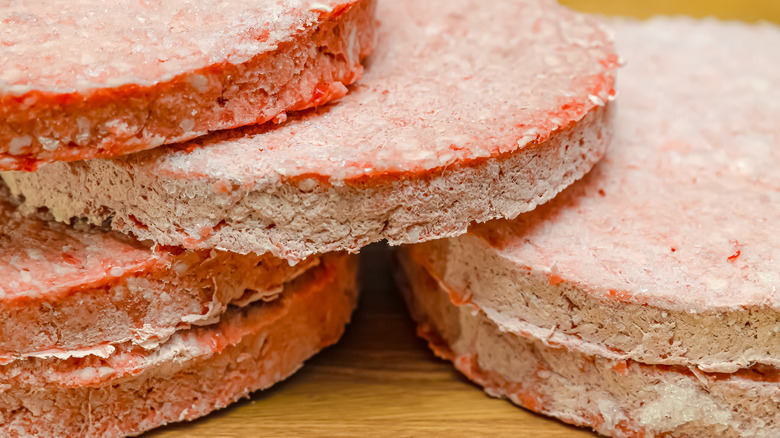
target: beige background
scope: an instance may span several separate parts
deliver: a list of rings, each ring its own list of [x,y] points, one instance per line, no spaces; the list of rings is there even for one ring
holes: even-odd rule
[[[368,256],[362,273],[364,288],[361,305],[342,342],[309,361],[303,369],[289,380],[268,391],[257,393],[251,399],[192,423],[166,427],[145,437],[149,438],[200,437],[423,437],[427,436],[454,437],[490,437],[591,438],[595,435],[519,409],[507,402],[490,398],[455,372],[448,364],[433,357],[417,337],[383,265],[383,255],[374,248],[363,252]],[[752,21],[764,19],[780,23],[780,0],[561,0],[564,4],[588,12],[645,17],[659,13],[668,14],[710,15]]]

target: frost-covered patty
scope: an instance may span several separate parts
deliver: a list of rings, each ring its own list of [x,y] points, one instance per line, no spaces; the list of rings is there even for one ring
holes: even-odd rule
[[[774,66],[780,33],[776,26],[658,18],[645,23],[616,22],[617,44],[627,61],[618,85],[620,105],[615,122],[615,136],[608,153],[589,175],[548,204],[513,221],[499,221],[478,226],[462,237],[411,248],[416,257],[456,294],[482,308],[506,330],[522,330],[529,325],[539,328],[537,335],[591,354],[657,364],[693,365],[704,371],[731,372],[757,364],[780,367],[780,262],[780,123],[780,71]]]
[[[213,131],[285,118],[285,111],[309,108],[344,96],[347,86],[362,76],[361,59],[371,51],[374,41],[373,0],[292,0],[222,1],[218,2],[171,0],[138,1],[118,0],[107,2],[91,0],[41,2],[25,0],[0,4],[0,142],[0,170],[32,170],[48,162],[117,156],[196,137]]]
[[[106,356],[114,350],[116,344],[128,342],[148,349],[158,345],[182,328],[213,323],[231,305],[243,306],[257,300],[272,301],[277,298],[284,284],[319,262],[319,257],[313,257],[293,267],[285,261],[268,256],[242,255],[221,251],[189,251],[174,247],[155,247],[109,230],[80,223],[71,226],[37,217],[22,217],[8,200],[7,190],[0,187],[0,315],[0,364],[26,358]]]
[[[682,366],[652,365],[589,354],[557,344],[553,339],[541,339],[527,332],[508,331],[484,312],[475,310],[471,305],[451,301],[443,284],[436,281],[419,265],[406,263],[408,279],[407,299],[414,318],[419,322],[418,331],[440,357],[453,361],[456,368],[495,397],[506,398],[523,407],[575,425],[592,428],[600,434],[617,438],[659,438],[664,437],[696,438],[705,436],[771,438],[780,434],[780,412],[776,401],[780,395],[780,373],[763,365],[730,374],[706,373]]]
[[[215,324],[179,331],[159,347],[149,350],[128,343],[120,346],[107,357],[31,358],[0,366],[0,435],[11,437],[54,437],[69,436],[111,438],[133,435],[167,423],[194,419],[226,406],[253,391],[267,388],[298,370],[306,359],[339,339],[357,301],[356,261],[352,256],[338,255],[324,258],[321,265],[285,285],[278,299],[268,303],[255,303],[241,308],[231,307]]]

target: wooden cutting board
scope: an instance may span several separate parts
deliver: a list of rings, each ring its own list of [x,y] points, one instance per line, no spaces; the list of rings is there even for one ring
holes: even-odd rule
[[[364,264],[361,275],[363,284],[361,304],[342,341],[309,361],[296,375],[268,391],[256,393],[252,398],[192,423],[169,426],[144,436],[148,438],[213,437],[428,437],[489,437],[594,438],[594,434],[522,410],[505,401],[489,398],[477,387],[455,372],[449,364],[434,357],[423,342],[416,337],[414,328],[393,285],[387,266],[386,253],[377,245],[364,251]],[[761,19],[780,22],[780,0],[562,0],[563,4],[588,12],[646,17],[656,14],[684,14],[755,21]]]

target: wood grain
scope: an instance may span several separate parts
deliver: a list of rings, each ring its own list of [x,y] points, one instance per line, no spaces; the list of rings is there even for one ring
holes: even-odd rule
[[[362,273],[363,293],[361,304],[343,340],[308,362],[303,369],[289,380],[268,391],[257,393],[251,399],[192,423],[169,426],[145,436],[148,438],[213,437],[363,437],[482,437],[592,438],[596,435],[522,410],[505,401],[492,399],[453,370],[449,364],[435,358],[415,335],[414,329],[392,284],[381,247],[375,246],[364,252],[365,265]],[[589,12],[645,17],[658,13],[730,18],[754,21],[762,19],[780,23],[780,0],[658,0],[654,1],[612,0],[561,0],[564,4]]]

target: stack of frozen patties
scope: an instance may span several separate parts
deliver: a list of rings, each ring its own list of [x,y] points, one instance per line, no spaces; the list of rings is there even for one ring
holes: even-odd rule
[[[342,254],[316,255],[294,265],[265,253],[242,254],[139,239],[112,231],[107,223],[91,225],[81,219],[56,223],[46,208],[17,211],[6,187],[0,190],[0,436],[120,436],[135,434],[169,422],[196,418],[289,376],[310,356],[339,338],[356,302],[355,262]],[[302,110],[344,96],[348,86],[363,74],[362,60],[373,49],[375,26],[372,0],[351,0],[310,5],[301,1],[219,2],[16,2],[0,6],[0,57],[3,66],[0,76],[0,167],[5,170],[32,171],[27,177],[43,177],[47,165],[78,166],[65,161],[112,157],[198,137],[213,131],[269,121],[282,122],[287,110]],[[123,194],[111,193],[116,201],[129,201]],[[116,177],[99,176],[108,183]]]
[[[191,2],[81,1],[38,3],[25,0],[0,7],[0,170],[6,185],[0,189],[0,358],[0,434],[7,436],[119,436],[135,434],[165,423],[195,418],[287,377],[315,352],[339,339],[356,300],[353,253],[370,242],[413,243],[462,234],[473,221],[515,217],[547,201],[590,170],[604,154],[611,135],[616,57],[608,32],[593,20],[546,0],[483,2],[476,0],[327,1]]]
[[[508,398],[523,407],[616,437],[780,437],[780,233],[780,70],[777,66],[780,30],[774,26],[658,18],[647,22],[615,21],[617,48],[627,63],[620,73],[614,137],[608,153],[587,176],[547,204],[514,220],[477,225],[461,237],[406,247],[401,255],[410,307],[431,347],[492,395]]]

